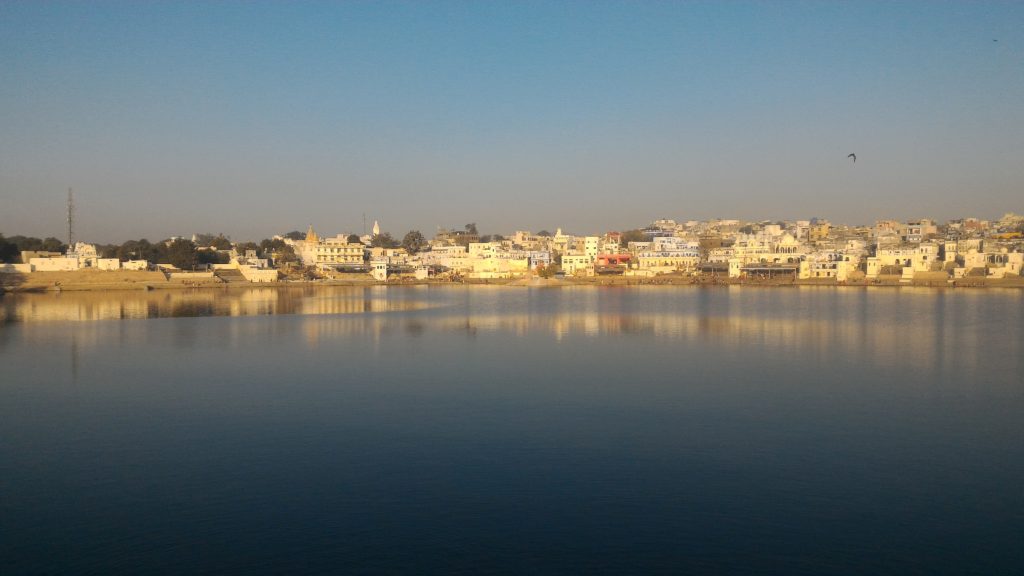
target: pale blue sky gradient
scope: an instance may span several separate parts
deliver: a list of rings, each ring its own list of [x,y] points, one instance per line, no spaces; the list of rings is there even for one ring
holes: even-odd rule
[[[396,235],[475,221],[484,233],[561,227],[580,233],[639,226],[655,218],[826,218],[861,224],[880,218],[995,216],[1024,206],[1024,3],[713,2],[341,3],[75,3],[0,2],[0,234],[63,235],[65,190],[77,190],[79,238],[102,242],[210,231],[252,240],[312,224],[323,234],[362,230],[362,213]]]

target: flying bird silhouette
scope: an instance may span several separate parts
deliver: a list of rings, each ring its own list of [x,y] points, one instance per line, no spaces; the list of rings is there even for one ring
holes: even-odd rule
[[[848,156],[848,158],[852,158],[854,163],[855,163],[857,158],[855,154],[854,153],[850,153]]]

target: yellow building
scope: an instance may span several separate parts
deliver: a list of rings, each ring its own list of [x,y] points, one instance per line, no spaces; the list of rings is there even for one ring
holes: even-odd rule
[[[311,224],[304,242],[299,243],[299,255],[304,265],[311,266],[347,266],[362,265],[364,261],[364,246],[360,243],[350,243],[345,235],[340,234],[333,238],[321,238],[317,236]]]

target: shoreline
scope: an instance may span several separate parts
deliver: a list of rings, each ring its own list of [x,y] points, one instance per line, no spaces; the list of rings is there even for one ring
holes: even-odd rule
[[[608,287],[669,286],[678,287],[729,287],[774,288],[812,286],[818,287],[897,288],[974,289],[1003,288],[1024,288],[1024,277],[1000,278],[971,278],[901,282],[899,276],[887,276],[872,280],[862,279],[840,283],[834,280],[796,279],[773,280],[745,278],[737,279],[664,275],[652,277],[612,277],[604,276],[558,279],[525,278],[448,280],[400,278],[382,282],[367,278],[265,282],[261,283],[223,282],[187,282],[156,279],[152,276],[145,278],[122,277],[118,278],[76,277],[76,272],[62,273],[41,273],[49,275],[41,277],[0,278],[0,294],[80,292],[104,292],[196,289],[213,290],[226,290],[264,288],[282,289],[316,287],[483,286],[530,287],[558,288],[583,286]]]

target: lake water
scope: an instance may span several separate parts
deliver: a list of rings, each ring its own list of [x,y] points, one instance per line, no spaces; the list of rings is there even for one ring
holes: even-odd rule
[[[0,573],[14,574],[209,573],[415,573],[1021,574],[1024,562],[1024,291],[813,288],[590,288],[408,287],[7,295],[0,299]]]

